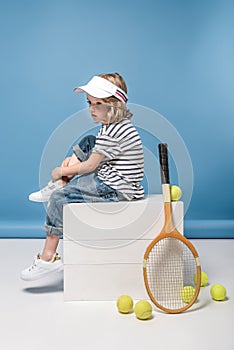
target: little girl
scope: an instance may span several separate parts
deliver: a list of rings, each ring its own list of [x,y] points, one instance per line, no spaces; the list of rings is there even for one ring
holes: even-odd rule
[[[79,144],[74,147],[72,157],[65,159],[60,167],[56,167],[52,172],[52,180],[45,189],[30,195],[30,200],[43,201],[48,201],[46,220],[45,225],[46,239],[42,253],[37,255],[32,265],[21,272],[21,278],[26,281],[35,280],[57,271],[62,270],[63,266],[60,257],[56,251],[60,238],[63,234],[63,207],[64,203],[98,202],[109,201],[136,200],[144,198],[144,190],[141,184],[144,173],[144,159],[141,139],[136,129],[131,122],[132,113],[127,108],[127,88],[124,79],[117,73],[94,76],[86,85],[73,89],[77,93],[86,92],[91,116],[96,123],[101,123],[100,131],[96,137],[90,135],[83,138]]]

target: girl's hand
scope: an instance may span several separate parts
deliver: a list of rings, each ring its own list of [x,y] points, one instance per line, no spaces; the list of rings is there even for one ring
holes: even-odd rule
[[[61,167],[67,167],[69,164],[71,157],[68,157],[64,159],[61,165]]]
[[[54,182],[62,178],[62,167],[55,167],[57,168],[53,169],[52,174],[52,179]]]

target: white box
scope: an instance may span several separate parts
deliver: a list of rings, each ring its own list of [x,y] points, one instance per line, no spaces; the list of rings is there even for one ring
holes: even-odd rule
[[[134,202],[76,203],[64,205],[64,234],[63,238],[64,260],[64,300],[115,300],[120,294],[129,294],[135,299],[148,298],[144,287],[142,263],[144,252],[149,244],[162,229],[164,218],[162,195],[148,195],[145,199]],[[183,234],[183,202],[173,202],[172,206],[174,222],[178,230]]]
[[[126,264],[111,263],[107,264],[66,265],[65,269],[66,278],[65,279],[65,290],[64,297],[65,301],[85,300],[86,301],[100,301],[102,300],[107,301],[111,300],[112,301],[117,299],[120,295],[125,294],[132,296],[133,299],[147,299],[148,297],[144,286],[143,279],[142,264],[131,264],[133,263]]]

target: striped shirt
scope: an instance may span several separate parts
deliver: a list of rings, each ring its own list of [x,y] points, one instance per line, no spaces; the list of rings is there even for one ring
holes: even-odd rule
[[[144,158],[142,144],[140,137],[135,127],[134,127],[129,119],[123,119],[122,121],[102,126],[96,138],[95,146],[92,152],[104,154],[104,157],[97,170],[98,177],[107,185],[122,193],[126,199],[130,200],[143,198],[144,194],[144,190],[141,184],[144,174]]]

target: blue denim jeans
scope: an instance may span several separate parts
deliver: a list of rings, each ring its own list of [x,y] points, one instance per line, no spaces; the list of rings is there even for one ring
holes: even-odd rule
[[[47,233],[58,236],[63,236],[63,205],[69,203],[99,202],[117,202],[121,200],[126,200],[124,196],[119,192],[113,189],[98,178],[96,172],[80,175],[73,178],[70,182],[60,189],[53,192],[48,203],[47,208],[46,222],[45,223],[44,228]],[[82,139],[79,144],[73,147],[73,150],[81,161],[87,160],[95,144],[95,137],[91,135]]]

